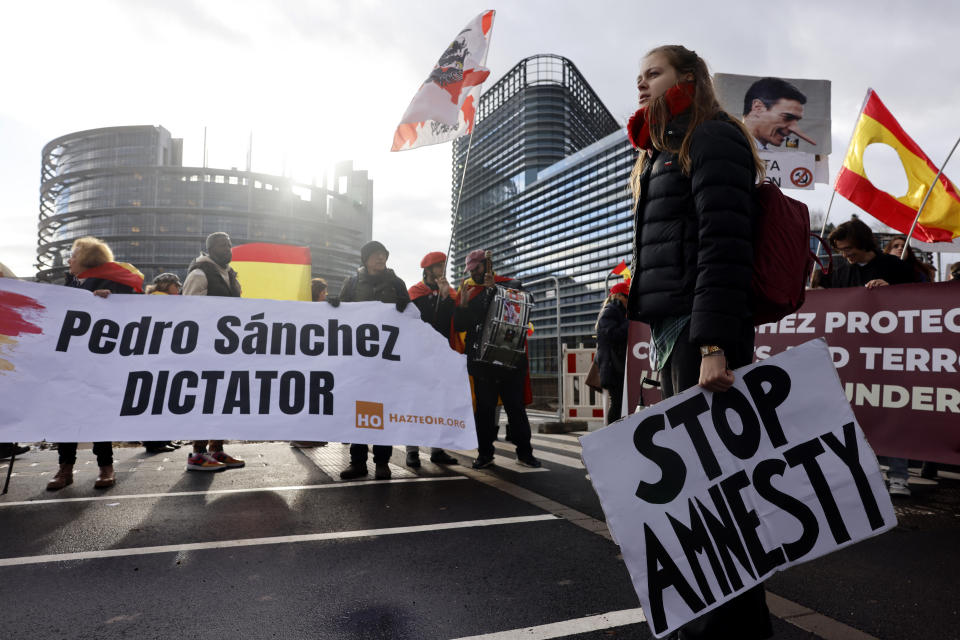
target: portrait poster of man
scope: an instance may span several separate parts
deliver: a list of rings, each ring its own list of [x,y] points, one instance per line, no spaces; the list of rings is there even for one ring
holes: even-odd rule
[[[830,80],[819,80],[752,76],[718,73],[714,78],[720,102],[724,109],[740,118],[753,138],[761,157],[766,161],[768,178],[783,188],[812,189],[815,182],[829,183],[829,171],[827,157],[831,151]]]

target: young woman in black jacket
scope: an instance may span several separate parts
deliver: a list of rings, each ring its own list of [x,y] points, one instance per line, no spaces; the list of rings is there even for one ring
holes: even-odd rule
[[[640,153],[630,179],[636,203],[633,277],[628,304],[629,318],[650,324],[664,397],[669,397],[697,384],[714,393],[727,391],[734,382],[733,369],[752,362],[754,333],[749,300],[753,256],[752,223],[755,214],[753,192],[764,167],[743,125],[720,108],[705,61],[694,52],[676,44],[652,49],[643,60],[637,82],[640,108],[630,121],[627,134]],[[768,638],[772,632],[762,584],[682,627],[679,638],[737,638],[741,640]]]

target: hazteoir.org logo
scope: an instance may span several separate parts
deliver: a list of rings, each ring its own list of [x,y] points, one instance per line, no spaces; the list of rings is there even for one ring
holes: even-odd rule
[[[356,401],[356,428],[378,429],[382,430],[384,428],[383,411],[383,404],[374,402]]]

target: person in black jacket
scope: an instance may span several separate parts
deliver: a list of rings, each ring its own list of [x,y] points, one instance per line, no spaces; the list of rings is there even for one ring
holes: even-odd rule
[[[833,248],[843,256],[844,260],[828,273],[821,276],[819,285],[825,288],[840,288],[864,286],[870,288],[914,282],[913,272],[909,263],[892,254],[882,252],[878,249],[873,232],[865,223],[855,217],[840,224],[830,233],[828,240]]]
[[[754,331],[750,308],[753,247],[754,189],[764,167],[743,125],[719,106],[706,63],[695,53],[677,44],[653,48],[642,61],[637,83],[640,108],[628,123],[628,135],[639,153],[630,181],[636,201],[633,274],[628,303],[629,318],[649,323],[665,399],[697,384],[712,392],[726,392],[735,381],[732,369],[752,362]],[[746,640],[771,637],[772,629],[763,586],[758,585],[682,627],[679,638],[735,638]]]
[[[370,241],[361,247],[361,266],[358,271],[344,282],[338,301],[326,300],[335,306],[342,302],[377,301],[396,305],[398,311],[403,312],[410,301],[406,285],[386,264],[389,254],[385,246],[377,241]],[[368,444],[350,444],[350,465],[340,473],[341,479],[354,479],[367,475]],[[372,445],[376,479],[388,479],[392,475],[389,466],[389,461],[392,454],[392,446],[384,445]]]
[[[599,315],[596,326],[597,338],[597,350],[596,359],[600,374],[601,384],[610,396],[610,405],[607,412],[607,424],[611,424],[622,417],[623,386],[628,340],[629,322],[626,309],[630,284],[625,280],[613,286]]]
[[[113,253],[107,244],[93,237],[83,237],[74,241],[68,262],[69,270],[65,285],[85,289],[100,297],[106,298],[113,294],[143,293],[143,274],[130,264],[114,261]],[[59,490],[73,482],[73,468],[76,462],[78,443],[58,443],[59,470],[47,484],[47,490]],[[100,470],[94,488],[107,488],[115,485],[115,475],[113,464],[112,442],[95,442],[92,448]]]

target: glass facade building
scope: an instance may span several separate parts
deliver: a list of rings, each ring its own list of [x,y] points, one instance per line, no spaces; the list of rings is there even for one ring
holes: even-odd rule
[[[595,346],[594,327],[605,293],[606,276],[622,260],[630,261],[632,249],[632,198],[627,181],[637,155],[622,129],[571,62],[559,56],[545,55],[524,59],[482,95],[473,141],[467,158],[468,137],[458,139],[453,148],[454,276],[461,278],[466,253],[477,248],[492,250],[495,271],[529,282],[557,277],[559,292],[551,281],[528,287],[535,293],[536,305],[533,312],[534,333],[529,341],[536,396],[556,398],[555,377],[557,364],[557,303],[560,307],[560,336],[565,346]],[[455,202],[464,164],[466,171],[459,213]]]
[[[331,187],[297,183],[288,178],[252,172],[182,166],[182,142],[160,126],[132,126],[97,129],[69,134],[47,143],[42,153],[37,280],[46,281],[60,280],[67,270],[66,262],[74,239],[91,235],[106,241],[119,261],[131,262],[143,272],[148,282],[158,273],[169,271],[185,277],[188,264],[203,248],[206,235],[217,230],[229,233],[235,245],[262,242],[310,246],[313,275],[326,278],[333,290],[358,267],[360,246],[372,236],[372,182],[365,171],[354,171],[349,161],[334,167]]]

